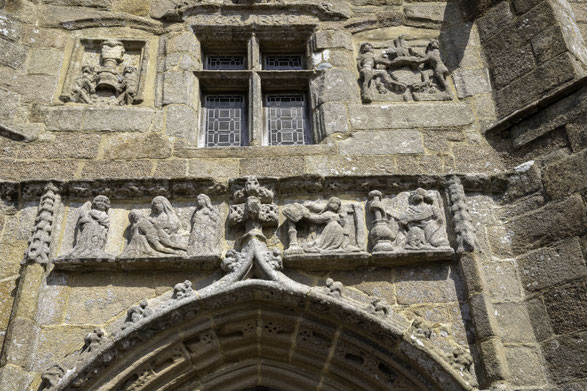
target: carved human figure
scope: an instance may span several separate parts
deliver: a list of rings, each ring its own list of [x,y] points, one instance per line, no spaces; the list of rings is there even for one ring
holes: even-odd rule
[[[157,196],[152,200],[151,207],[151,212],[149,216],[145,216],[137,211],[131,211],[129,215],[129,240],[128,244],[121,255],[121,257],[138,257],[164,255],[186,255],[186,247],[180,243],[179,232],[181,225],[179,220],[169,201],[164,196]]]
[[[92,102],[91,94],[95,94],[95,72],[93,67],[89,66],[83,66],[82,69],[81,74],[75,81],[70,98],[72,102],[91,104]]]
[[[446,90],[448,88],[446,80],[449,70],[443,62],[441,58],[439,41],[433,38],[427,46],[426,51],[425,50],[426,55],[423,61],[426,64],[433,70],[433,74],[436,79],[437,83],[441,86],[442,90]]]
[[[419,188],[409,194],[408,201],[409,205],[407,211],[400,216],[399,223],[406,229],[407,247],[417,249],[424,247],[441,247],[449,245],[446,235],[443,229],[443,221],[440,209],[434,205],[434,199],[430,196],[426,190]]]
[[[210,198],[204,194],[199,194],[196,199],[196,209],[193,214],[191,220],[191,231],[188,243],[188,251],[189,255],[206,254],[210,254],[218,251],[218,231],[220,223],[220,217],[217,211],[212,205]]]
[[[404,92],[406,88],[405,84],[398,82],[394,76],[385,69],[377,69],[377,65],[383,65],[388,66],[392,63],[387,59],[376,54],[372,44],[366,42],[361,45],[358,60],[358,69],[361,76],[361,92],[363,101],[370,102],[372,98],[370,92],[372,82],[375,78],[382,79],[382,83],[391,90],[395,91],[401,94]]]
[[[117,99],[120,105],[132,105],[138,92],[139,82],[139,77],[137,69],[131,66],[125,66],[122,77],[121,92]]]
[[[325,284],[328,291],[328,295],[337,298],[341,298],[342,296],[342,291],[344,287],[342,283],[340,281],[336,281],[331,278],[327,278]]]
[[[303,219],[313,224],[323,226],[322,230],[314,240],[306,242],[302,249],[306,252],[341,251],[356,250],[354,246],[350,245],[348,236],[345,230],[346,218],[346,213],[342,206],[341,200],[337,197],[331,197],[322,209],[317,204],[310,202],[303,204],[295,203],[284,207],[283,212],[286,217],[293,224]],[[290,248],[298,247],[295,229],[294,232],[290,232]]]
[[[110,219],[108,215],[108,211],[110,207],[110,200],[105,196],[99,195],[94,198],[92,202],[87,202],[81,209],[77,223],[76,229],[77,233],[76,243],[73,249],[65,258],[71,258],[75,257],[82,258],[87,258],[91,257],[100,258],[111,258],[112,256],[104,251],[110,224]]]

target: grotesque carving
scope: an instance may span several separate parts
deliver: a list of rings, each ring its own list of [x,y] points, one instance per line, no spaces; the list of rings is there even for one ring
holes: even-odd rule
[[[231,205],[228,218],[229,225],[234,226],[245,224],[245,228],[246,232],[244,237],[257,237],[266,240],[261,229],[265,226],[276,226],[278,219],[278,207],[273,202],[273,192],[266,188],[260,185],[256,177],[247,177],[245,185],[243,189],[235,191],[233,198],[238,204]]]
[[[222,260],[221,265],[222,270],[228,273],[230,273],[240,268],[238,267],[246,261],[246,255],[239,252],[231,248],[226,254],[224,259]]]
[[[187,280],[182,283],[179,283],[174,286],[174,290],[173,293],[172,298],[176,300],[181,300],[188,297],[192,296],[194,293],[191,281]]]
[[[83,349],[82,347],[82,352],[88,353],[93,351],[97,349],[98,347],[103,341],[105,337],[105,331],[101,328],[95,328],[91,333],[87,334],[84,340],[85,343]]]
[[[466,201],[466,196],[463,187],[459,178],[454,175],[449,181],[448,190],[449,198],[451,202],[451,209],[453,216],[454,223],[458,246],[457,251],[460,252],[469,252],[474,250],[476,241],[475,231]]]
[[[142,300],[139,305],[131,306],[127,312],[127,318],[125,322],[127,324],[131,323],[135,323],[153,314],[153,310],[148,307],[148,303],[146,300]]]
[[[450,250],[445,228],[443,214],[439,204],[439,196],[437,192],[419,188],[411,192],[398,194],[390,203],[390,207],[386,210],[380,191],[372,191],[369,195],[368,207],[374,214],[373,224],[370,233],[374,253],[396,252],[404,250],[421,251]]]
[[[367,310],[370,313],[378,316],[384,318],[388,316],[392,313],[392,309],[385,300],[373,296],[370,300],[370,304]]]
[[[92,202],[88,202],[81,208],[76,228],[76,242],[72,251],[63,258],[113,258],[113,255],[109,254],[104,251],[105,246],[110,223],[110,219],[108,215],[108,211],[110,207],[110,201],[106,196],[98,195]]]
[[[453,349],[452,354],[448,354],[447,358],[453,368],[459,372],[467,371],[465,372],[471,376],[471,372],[473,363],[473,359],[471,355],[467,350],[460,346],[458,346]]]
[[[188,243],[188,255],[209,254],[218,252],[219,248],[218,240],[219,236],[220,217],[218,213],[212,205],[209,197],[204,194],[199,194],[196,199],[197,205],[191,219],[191,232]]]
[[[348,252],[359,251],[356,231],[359,226],[357,206],[353,204],[347,207],[343,206],[341,200],[337,197],[331,197],[326,204],[317,202],[294,203],[283,207],[283,214],[287,218],[289,246],[286,252],[292,254],[299,253]],[[307,238],[301,246],[298,241],[298,225],[306,223]]]
[[[59,364],[54,364],[41,375],[43,391],[50,391],[54,389],[59,383],[65,374],[66,372],[65,368]]]
[[[446,79],[449,72],[440,55],[440,46],[438,40],[432,39],[426,47],[409,47],[404,36],[400,36],[393,41],[393,46],[376,50],[373,44],[366,42],[361,45],[357,61],[361,79],[361,87],[363,102],[368,103],[374,100],[380,101],[445,100],[452,99]]]
[[[116,40],[106,40],[99,43],[100,51],[99,65],[93,66],[87,64],[81,67],[81,75],[75,79],[69,94],[62,95],[61,99],[66,102],[72,102],[88,104],[129,105],[140,103],[139,94],[139,86],[140,74],[136,67],[124,64],[129,60],[125,57],[126,49],[123,42]]]
[[[144,216],[138,211],[134,210],[129,213],[128,244],[120,256],[123,258],[146,257],[168,255],[177,255],[181,256],[186,255],[186,246],[181,243],[182,239],[180,232],[181,225],[179,220],[169,201],[164,196],[157,196],[152,200],[151,207],[151,212],[149,216]]]
[[[26,255],[26,259],[30,262],[35,262],[44,264],[49,262],[49,258],[53,232],[55,215],[59,201],[58,189],[52,184],[48,184],[45,188],[45,192],[41,198],[33,232]]]
[[[331,278],[327,278],[325,284],[328,291],[327,294],[330,296],[337,298],[341,298],[342,296],[343,284],[339,281],[335,281]]]

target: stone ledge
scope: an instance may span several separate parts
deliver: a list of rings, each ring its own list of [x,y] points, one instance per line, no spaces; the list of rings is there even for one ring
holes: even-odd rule
[[[399,129],[420,128],[427,128],[465,126],[473,122],[473,113],[468,105],[451,103],[444,104],[440,103],[423,103],[419,102],[414,104],[408,103],[396,103],[372,105],[349,105],[349,114],[353,129],[360,130]]]
[[[94,258],[58,259],[53,260],[52,262],[56,270],[77,271],[83,270],[100,271],[157,271],[164,270],[168,271],[179,270],[208,270],[220,268],[220,255],[207,255],[188,257],[179,257],[173,256],[169,257],[147,258]]]
[[[284,265],[287,268],[313,271],[354,270],[360,268],[365,268],[375,266],[384,267],[388,267],[412,264],[419,264],[437,261],[443,261],[450,260],[455,251],[451,248],[447,247],[436,250],[406,250],[395,252],[380,252],[376,253],[356,252],[341,253],[289,254],[285,251],[283,259]]]
[[[96,131],[119,132],[145,132],[149,130],[156,110],[151,108],[139,107],[101,107],[80,105],[48,107],[41,110],[42,120],[45,124],[48,131]]]

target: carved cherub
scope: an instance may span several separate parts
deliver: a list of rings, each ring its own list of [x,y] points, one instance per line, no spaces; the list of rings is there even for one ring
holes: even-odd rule
[[[95,79],[95,71],[93,67],[87,65],[82,67],[81,75],[75,80],[75,84],[72,88],[72,93],[70,98],[72,102],[81,103],[92,104],[91,94],[95,94],[96,90]]]
[[[174,286],[173,299],[180,300],[190,296],[193,295],[192,283],[188,280],[187,280],[182,283],[179,283]]]
[[[327,278],[325,283],[326,287],[328,290],[328,295],[337,298],[341,298],[342,296],[342,291],[344,287],[342,283],[339,281],[335,281],[331,278]]]

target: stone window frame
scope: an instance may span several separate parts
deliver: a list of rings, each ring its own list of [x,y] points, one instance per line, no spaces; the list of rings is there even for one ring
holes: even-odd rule
[[[298,39],[294,49],[280,48],[280,40],[271,39],[270,34],[262,34],[261,40],[255,32],[240,32],[249,37],[239,42],[226,43],[224,49],[221,42],[210,43],[200,37],[202,65],[202,69],[195,72],[200,86],[200,109],[199,129],[197,137],[197,147],[208,148],[206,141],[206,113],[205,100],[208,95],[244,95],[246,103],[246,120],[244,126],[247,130],[248,144],[240,146],[270,146],[269,131],[267,124],[266,96],[271,95],[302,94],[305,100],[304,111],[304,145],[316,144],[319,140],[315,124],[317,123],[312,107],[311,80],[317,73],[309,67],[311,34],[306,34]],[[226,70],[206,69],[207,58],[212,55],[244,55],[245,70]],[[265,55],[300,55],[302,68],[277,70],[273,69],[265,69]],[[291,146],[301,146],[301,144]]]

